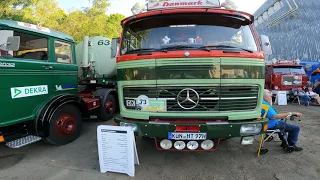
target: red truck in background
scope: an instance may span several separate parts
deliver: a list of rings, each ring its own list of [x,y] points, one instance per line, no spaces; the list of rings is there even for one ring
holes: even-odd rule
[[[270,62],[267,62],[265,68],[265,88],[271,90],[274,96],[275,95],[276,95],[278,91],[286,91],[288,99],[293,97],[292,89],[301,87],[301,88],[305,89],[307,85],[307,75],[304,69],[303,65],[300,64],[300,60],[278,60],[274,59]]]

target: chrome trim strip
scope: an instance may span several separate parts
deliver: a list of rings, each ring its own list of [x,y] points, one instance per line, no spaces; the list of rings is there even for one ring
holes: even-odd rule
[[[247,86],[255,87],[259,87],[259,85],[249,84],[186,84],[170,85],[163,85],[159,84],[157,85],[124,85],[123,88],[130,87],[178,87],[176,86],[180,87],[182,86],[186,87],[190,87],[195,86],[202,87],[219,86],[244,86],[249,87]]]
[[[168,125],[171,123],[169,122],[159,122],[153,121],[149,121],[149,124],[153,124],[162,125]]]
[[[200,96],[200,100],[219,100],[221,98],[201,98]]]
[[[150,99],[163,100],[176,100],[176,98],[148,98]],[[138,98],[136,97],[137,98],[129,97],[124,97],[124,99],[128,99],[132,100],[132,99],[136,100]]]
[[[234,98],[200,98],[200,100],[221,100],[219,99],[224,100],[232,100],[247,99],[257,99],[257,97],[238,97]],[[149,98],[152,99],[157,99],[162,100],[160,99],[169,100],[176,100],[176,98]],[[124,97],[124,99],[135,99],[135,100],[138,98],[128,97]]]
[[[206,122],[207,125],[221,125],[230,124],[228,122]]]
[[[219,98],[223,100],[223,99],[228,100],[233,100],[246,99],[257,99],[257,97],[239,97],[235,98]]]
[[[235,86],[240,87],[238,86],[253,87],[257,87],[258,89],[257,94],[258,92],[258,96],[261,89],[258,84],[199,84],[189,84],[169,85],[161,85],[157,84],[159,85],[128,85],[122,86],[122,88],[139,87],[179,87],[183,86],[184,87],[195,87],[193,86],[201,87],[220,86],[220,87],[229,86]],[[228,110],[226,111],[192,111],[189,113],[230,113],[243,112],[247,112],[250,110]],[[247,99],[248,97],[240,97],[238,98],[220,98],[226,100]],[[180,113],[182,112],[184,113],[188,113],[188,111],[168,111],[164,113]],[[258,104],[254,109],[250,109],[251,113],[252,112],[256,111],[259,106]],[[207,100],[219,100],[219,98],[215,98],[209,99],[202,98],[200,99]],[[175,98],[167,98],[169,99],[163,98],[159,98],[162,99],[171,100],[175,100]],[[251,99],[259,99],[259,97],[250,97],[248,98]],[[130,109],[125,108],[125,109],[131,111],[135,111]],[[129,97],[124,97],[124,99],[129,99]],[[164,112],[156,112],[158,113],[162,113]],[[133,99],[137,99],[135,98],[130,98]]]

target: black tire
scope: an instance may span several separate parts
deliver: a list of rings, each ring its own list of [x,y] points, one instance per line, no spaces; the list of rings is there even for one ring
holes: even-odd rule
[[[80,135],[82,126],[82,122],[83,118],[81,113],[77,107],[73,105],[69,104],[65,104],[57,109],[50,120],[50,122],[48,132],[49,130],[49,136],[44,139],[44,141],[50,144],[57,145],[64,145],[69,143],[77,139]]]
[[[106,94],[102,100],[101,98],[101,104],[97,114],[98,119],[103,121],[107,121],[113,118],[116,112],[117,103],[115,99],[112,94]],[[112,103],[112,107],[108,107],[108,103],[109,104]]]

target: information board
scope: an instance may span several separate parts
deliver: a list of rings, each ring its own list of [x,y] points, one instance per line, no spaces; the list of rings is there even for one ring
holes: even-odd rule
[[[277,104],[280,105],[287,105],[287,93],[284,91],[278,91],[277,94]]]
[[[135,171],[135,164],[139,165],[139,161],[135,142],[134,133],[131,127],[114,126],[100,125],[97,129],[98,151],[99,157],[100,171],[101,173],[112,172],[122,173],[127,174],[132,177],[134,177]]]

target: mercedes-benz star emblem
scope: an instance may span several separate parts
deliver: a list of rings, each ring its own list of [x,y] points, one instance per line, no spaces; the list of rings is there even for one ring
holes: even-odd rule
[[[200,98],[198,93],[193,89],[189,88],[185,88],[178,93],[177,98],[177,102],[180,107],[187,110],[195,108],[198,105],[199,101]]]

